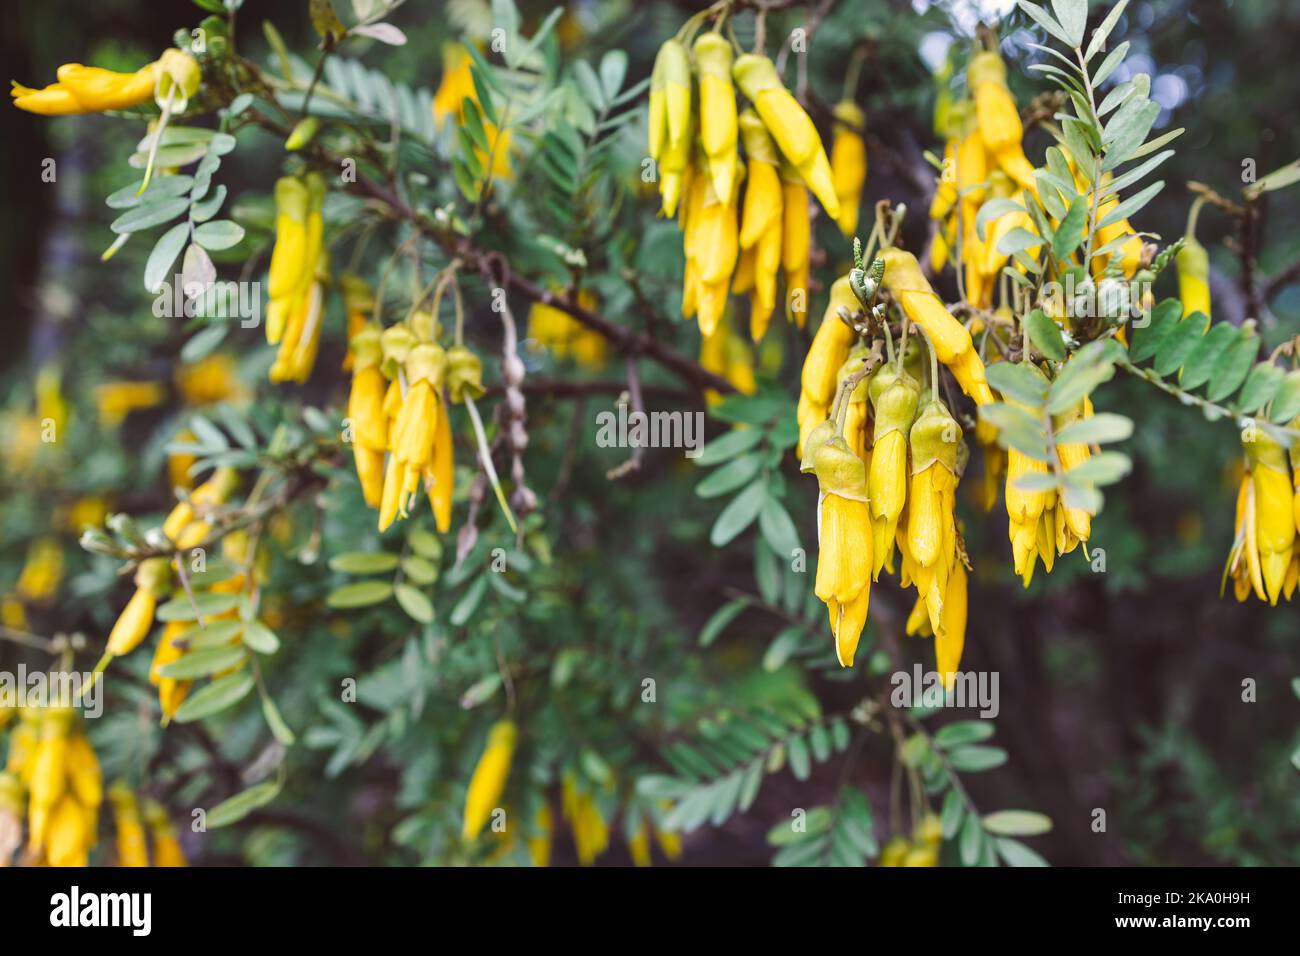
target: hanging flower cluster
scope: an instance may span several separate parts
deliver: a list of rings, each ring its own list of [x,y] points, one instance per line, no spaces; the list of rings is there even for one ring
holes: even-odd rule
[[[726,312],[730,293],[750,295],[750,338],[761,340],[776,309],[778,274],[785,274],[787,317],[802,326],[807,316],[811,231],[808,191],[845,230],[854,229],[867,169],[862,136],[865,118],[851,101],[838,106],[833,168],[813,121],[784,85],[772,61],[759,51],[734,55],[733,44],[716,29],[690,40],[705,18],[697,15],[659,49],[651,79],[648,150],[657,165],[663,215],[679,217],[685,257],[682,316],[696,318],[703,336],[712,335]],[[738,110],[736,88],[750,105]]]
[[[98,760],[84,732],[83,722],[72,708],[25,708],[20,709],[19,723],[12,733],[7,765],[0,775],[0,867],[8,865],[18,844],[16,825],[25,813],[27,825],[27,857],[30,862],[58,866],[86,866],[90,851],[96,843],[99,809],[103,799],[102,777]]]

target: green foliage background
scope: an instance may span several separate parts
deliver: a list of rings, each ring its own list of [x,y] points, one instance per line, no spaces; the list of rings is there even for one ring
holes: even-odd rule
[[[1134,473],[1109,491],[1090,544],[1106,551],[1103,575],[1076,553],[1024,592],[1011,572],[1004,511],[962,506],[974,565],[965,667],[1001,675],[996,737],[955,729],[927,744],[954,716],[876,712],[892,668],[930,659],[929,646],[900,636],[911,599],[892,584],[877,587],[857,669],[840,673],[811,580],[776,561],[789,513],[798,542],[815,551],[815,488],[793,468],[790,430],[806,334],[781,325],[760,353],[760,396],[714,408],[710,436],[741,420],[762,431],[769,514],[718,548],[709,542],[726,500],[695,493],[707,471],[669,451],[649,451],[639,470],[615,482],[605,476],[627,453],[595,447],[595,413],[613,407],[623,363],[582,371],[527,349],[530,379],[597,382],[585,396],[529,392],[527,477],[543,501],[517,549],[488,497],[477,551],[455,572],[449,537],[428,594],[436,619],[421,625],[393,601],[353,611],[328,608],[325,597],[352,578],[329,567],[329,557],[365,549],[410,554],[410,528],[433,529],[427,513],[379,537],[346,458],[323,456],[320,489],[293,504],[291,537],[274,552],[266,590],[285,599],[279,653],[265,659],[265,682],[297,741],[281,751],[253,697],[212,720],[159,730],[144,648],[109,672],[107,715],[89,730],[107,772],[163,799],[178,823],[261,780],[283,781],[277,796],[228,827],[183,837],[195,863],[482,863],[494,848],[460,843],[464,791],[491,724],[511,706],[521,731],[506,800],[525,819],[572,773],[596,794],[614,834],[602,863],[628,863],[625,838],[642,815],[686,829],[685,863],[866,863],[891,834],[891,786],[900,758],[924,777],[936,813],[954,799],[944,862],[991,857],[997,828],[966,837],[967,819],[1007,807],[1043,812],[1055,825],[1027,842],[1052,864],[1296,864],[1300,809],[1295,796],[1297,611],[1218,598],[1219,573],[1233,534],[1235,431],[1121,374],[1096,400],[1135,419]],[[30,609],[33,631],[84,633],[88,669],[129,592],[111,559],[84,553],[56,516],[78,497],[97,492],[146,524],[169,507],[164,447],[184,419],[172,401],[109,430],[95,422],[94,387],[124,378],[169,381],[194,328],[154,316],[139,279],[151,241],[134,241],[107,265],[98,261],[114,214],[101,199],[138,176],[125,166],[141,126],[105,116],[46,120],[5,109],[0,277],[7,292],[0,398],[10,411],[30,411],[36,369],[57,363],[75,417],[58,453],[38,475],[5,473],[0,531],[0,591],[17,580],[30,540],[53,529],[65,546],[69,572],[58,601]],[[514,271],[545,284],[567,279],[556,245],[581,250],[604,317],[698,354],[695,326],[677,322],[682,265],[678,231],[636,187],[644,145],[643,95],[605,111],[627,119],[596,131],[603,107],[576,65],[626,51],[626,91],[648,76],[655,50],[695,8],[692,3],[572,3],[573,40],[542,43],[536,90],[557,91],[521,139],[525,161],[477,215],[453,182],[457,144],[403,136],[397,151],[403,186],[423,209],[455,203],[481,245],[505,252]],[[1294,109],[1300,79],[1288,61],[1300,34],[1300,11],[1286,3],[1135,0],[1113,37],[1185,95],[1157,124],[1188,128],[1162,174],[1169,184],[1137,224],[1170,242],[1182,233],[1192,178],[1235,197],[1248,158],[1261,175],[1300,156]],[[884,197],[913,208],[904,240],[921,248],[934,84],[918,52],[929,34],[955,30],[945,4],[834,3],[807,60],[815,103],[836,100],[851,47],[865,39],[873,45],[861,90],[873,151],[863,209]],[[134,70],[207,14],[186,3],[45,1],[7,10],[4,57],[15,79],[34,84],[68,60]],[[342,309],[334,300],[315,376],[301,389],[266,385],[270,353],[259,331],[233,329],[224,343],[255,396],[258,451],[282,423],[299,449],[327,444],[346,395]],[[282,143],[249,126],[218,174],[246,240],[216,258],[224,279],[265,250]],[[363,42],[343,55],[413,89],[437,87],[441,46],[476,5],[411,2],[391,17],[410,39],[402,48]],[[302,2],[248,3],[238,16],[241,54],[271,64],[259,22],[269,18],[308,65],[316,42]],[[1198,234],[1211,253],[1216,319],[1246,316],[1228,217],[1207,209]],[[1263,287],[1300,256],[1294,189],[1264,200]],[[479,277],[467,276],[468,335],[496,382],[501,326]],[[1300,285],[1279,284],[1259,320],[1270,346],[1300,332]],[[652,362],[639,363],[651,408],[702,408],[696,392]],[[816,222],[822,284],[842,272],[849,252],[832,223]],[[1024,33],[1004,47],[1020,104],[1047,88],[1025,68]],[[464,414],[456,420],[460,527],[472,445]],[[364,263],[373,280],[404,232],[382,226]],[[326,213],[337,230],[362,214],[358,199],[335,195]],[[810,838],[791,844],[781,835],[796,808],[813,812]],[[0,665],[42,664],[40,655],[0,641]],[[532,35],[551,7],[521,3],[523,35]],[[558,824],[554,862],[575,861],[567,826]],[[769,37],[803,21],[799,8],[772,16]],[[505,575],[486,570],[492,547],[510,552]],[[58,184],[40,182],[43,158],[58,159]],[[357,703],[339,702],[343,680],[357,680]],[[1048,145],[1041,131],[1027,142],[1032,160]],[[1257,682],[1258,701],[1242,702],[1244,679]],[[1106,809],[1107,832],[1093,832],[1094,809]],[[743,43],[753,35],[748,16],[735,22]]]

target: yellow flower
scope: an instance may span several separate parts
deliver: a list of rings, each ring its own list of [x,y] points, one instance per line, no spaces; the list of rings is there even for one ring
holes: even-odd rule
[[[814,124],[795,98],[785,88],[771,61],[765,56],[748,53],[737,58],[733,68],[734,80],[750,101],[785,157],[798,171],[802,179],[817,197],[831,218],[838,219],[840,210],[829,160]]]
[[[535,867],[543,868],[549,865],[553,840],[553,815],[548,804],[542,803],[538,808],[533,821],[533,830],[526,842],[531,864]]]
[[[440,126],[449,117],[455,117],[458,123],[463,116],[463,102],[466,97],[477,100],[471,72],[472,59],[466,47],[462,43],[450,42],[442,45],[442,58],[443,72],[441,81],[433,98],[432,109],[436,123]]]
[[[609,838],[608,824],[596,800],[590,792],[580,788],[574,774],[568,773],[562,780],[562,802],[563,816],[571,825],[577,855],[581,865],[590,865],[607,849]]]
[[[1291,473],[1285,451],[1273,438],[1260,428],[1250,430],[1249,440],[1244,441],[1253,486],[1254,528],[1258,551],[1258,561],[1269,603],[1275,606],[1282,591],[1292,557],[1292,550],[1297,531],[1293,510]]]
[[[326,186],[319,174],[310,173],[303,177],[287,176],[278,180],[275,189],[276,215],[276,241],[272,253],[268,275],[268,304],[266,320],[267,342],[274,345],[280,343],[294,313],[300,311],[319,270],[323,242],[323,220],[321,212]]]
[[[417,491],[421,478],[433,463],[441,401],[439,396],[446,363],[445,351],[435,344],[426,342],[414,346],[407,355],[405,367],[408,390],[392,423],[389,434],[390,457],[380,504],[379,530],[384,531],[398,515],[407,516],[409,498]]]
[[[1207,329],[1211,312],[1208,251],[1198,241],[1195,235],[1197,219],[1204,200],[1199,197],[1191,207],[1185,232],[1184,244],[1175,257],[1180,299],[1184,304],[1183,317],[1199,311],[1205,315]]]
[[[880,370],[874,377],[869,388],[869,395],[875,412],[874,419],[873,448],[868,480],[869,497],[874,530],[872,580],[879,579],[879,573],[892,559],[899,520],[906,503],[907,487],[908,435],[915,419],[921,389],[918,382],[905,371],[900,374],[892,367]]]
[[[739,241],[743,254],[749,256],[750,282],[742,286],[738,271],[732,291],[741,292],[751,290],[750,337],[756,342],[763,338],[776,302],[777,273],[781,265],[784,243],[784,233],[782,223],[784,189],[779,174],[780,159],[775,146],[758,116],[750,109],[740,115],[739,126],[747,157],[747,174]]]
[[[1025,188],[1036,192],[1032,164],[1025,158],[1022,147],[1023,127],[1013,98],[1006,84],[1006,67],[996,50],[975,54],[967,68],[968,84],[974,98],[980,134],[986,146],[1003,170]]]
[[[912,468],[907,500],[907,543],[913,563],[912,572],[918,592],[925,600],[931,628],[937,636],[946,634],[943,618],[944,600],[954,563],[958,561],[955,516],[955,496],[957,459],[961,430],[942,401],[932,400],[918,415],[909,434]]]
[[[498,808],[509,773],[517,736],[516,726],[510,720],[503,720],[494,725],[489,731],[487,745],[474,770],[467,792],[462,835],[465,840],[474,840],[487,823],[493,811]]]
[[[441,411],[437,418],[434,440],[432,466],[424,470],[425,487],[435,519],[435,526],[439,532],[446,533],[450,529],[454,488],[454,451],[449,408],[444,397],[441,403]]]
[[[165,678],[160,675],[159,668],[175,661],[182,657],[184,652],[176,643],[176,639],[189,627],[186,622],[168,622],[159,638],[150,667],[150,682],[158,687],[159,703],[164,726],[171,720],[177,709],[187,696],[192,685],[192,681],[188,679]]]
[[[948,367],[965,393],[982,405],[994,400],[986,379],[983,364],[974,348],[969,331],[949,312],[922,273],[915,257],[900,249],[893,247],[880,251],[886,265],[882,282],[899,303],[909,319],[924,331],[940,362]]]
[[[827,604],[837,657],[842,667],[851,666],[869,608],[872,560],[872,530],[868,508],[866,471],[862,461],[852,452],[843,438],[835,436],[826,441],[815,454],[814,465],[821,493],[818,521],[818,559],[815,586],[816,596]]]
[[[782,182],[783,200],[781,262],[786,278],[787,315],[801,328],[806,324],[809,298],[810,254],[811,230],[807,192],[804,184],[788,166],[782,166]]]
[[[14,590],[19,597],[34,601],[44,601],[55,594],[63,578],[64,566],[63,551],[56,538],[45,536],[34,540],[29,547],[26,560]]]
[[[226,353],[217,353],[195,362],[178,366],[173,375],[175,384],[185,402],[190,405],[199,406],[223,402],[241,403],[247,399],[248,392],[239,379],[234,358]]]
[[[58,82],[35,90],[13,82],[11,92],[14,105],[23,110],[42,115],[65,115],[127,109],[145,102],[154,96],[158,62],[146,65],[134,73],[118,72],[74,63],[60,66],[57,72]]]
[[[365,501],[371,507],[379,507],[383,481],[383,462],[388,443],[388,418],[382,407],[388,384],[380,368],[382,358],[381,333],[377,326],[367,323],[352,337],[349,345],[353,374],[347,414],[352,427],[352,443],[355,462]]]
[[[156,867],[186,867],[188,864],[177,838],[175,829],[168,818],[165,810],[154,800],[145,800],[144,815],[152,836],[154,852],[154,863]]]
[[[719,32],[708,32],[697,38],[693,48],[697,65],[700,100],[700,139],[707,161],[709,177],[718,200],[726,206],[733,201],[733,188],[737,163],[737,115],[734,89],[732,83],[732,49],[730,44]]]
[[[125,381],[104,384],[96,387],[95,398],[101,424],[107,427],[117,427],[133,411],[154,407],[162,403],[167,395],[161,383],[145,381],[133,382]]]
[[[867,177],[867,154],[863,134],[866,122],[864,113],[856,104],[845,99],[835,107],[835,124],[830,161],[840,210],[837,222],[842,233],[847,237],[852,237],[857,228],[862,191]]]
[[[109,792],[109,800],[112,805],[117,836],[117,862],[120,867],[147,867],[149,863],[145,833],[134,794],[123,783],[119,782],[113,785]]]
[[[313,370],[325,314],[324,299],[325,285],[329,280],[329,260],[325,249],[321,246],[312,280],[294,302],[274,361],[269,370],[269,380],[273,382],[293,381],[299,383],[305,383]]]
[[[136,590],[114,625],[109,636],[105,653],[106,658],[121,656],[129,653],[143,641],[152,626],[157,599],[170,585],[171,573],[165,558],[152,558],[141,562],[135,577]]]

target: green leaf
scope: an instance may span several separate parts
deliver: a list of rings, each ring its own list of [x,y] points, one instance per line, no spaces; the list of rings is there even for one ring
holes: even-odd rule
[[[1065,346],[1060,327],[1041,309],[1035,309],[1024,318],[1025,325],[1032,343],[1045,356],[1054,361],[1064,361],[1066,354]]]
[[[961,772],[980,772],[995,768],[1005,763],[1007,759],[1006,751],[996,747],[975,745],[963,747],[950,752],[948,758],[953,768]]]
[[[325,599],[329,608],[342,609],[363,607],[383,602],[393,595],[393,587],[390,581],[363,581],[345,585],[332,591]]]
[[[432,622],[434,618],[434,608],[429,598],[417,588],[404,582],[394,586],[394,592],[397,602],[408,615],[417,622],[427,624]]]
[[[214,251],[226,249],[237,245],[243,238],[245,234],[244,228],[234,221],[226,219],[204,222],[194,230],[194,241],[205,248]]]
[[[992,722],[983,720],[965,720],[946,725],[938,730],[933,737],[934,744],[941,749],[948,749],[985,740],[994,734],[995,728]]]
[[[736,618],[751,602],[746,598],[737,598],[724,605],[713,613],[699,633],[698,641],[701,646],[708,646],[713,643],[730,622]]]
[[[985,227],[989,222],[1006,214],[1024,211],[1024,207],[1014,200],[1003,197],[996,197],[986,200],[980,208],[975,221],[975,226],[978,236],[982,241],[986,241]]]
[[[1131,471],[1132,465],[1129,457],[1119,452],[1105,451],[1098,454],[1093,454],[1086,460],[1066,471],[1063,478],[1068,482],[1079,482],[1103,485],[1112,483],[1121,479]]]
[[[337,572],[353,574],[366,574],[385,573],[393,570],[399,565],[399,556],[388,552],[362,552],[358,551],[341,553],[332,557],[329,562],[330,569]]]
[[[960,830],[965,814],[965,808],[959,792],[954,788],[950,788],[945,796],[941,811],[940,819],[944,840],[951,840]]]
[[[155,616],[157,620],[165,622],[176,621],[195,621],[201,616],[205,619],[230,611],[238,605],[239,597],[233,594],[213,593],[196,593],[192,602],[187,595],[178,596],[161,605],[157,608]]]
[[[1160,349],[1165,337],[1172,332],[1182,315],[1183,307],[1181,302],[1174,298],[1167,298],[1159,303],[1152,311],[1146,325],[1141,325],[1135,322],[1129,350],[1129,361],[1136,364],[1155,354]]]
[[[1281,386],[1286,375],[1284,370],[1268,361],[1264,361],[1255,365],[1249,373],[1243,385],[1236,404],[1241,413],[1250,414],[1261,408],[1271,400]]]
[[[1004,837],[999,837],[996,841],[995,845],[999,854],[1008,865],[1015,867],[1045,867],[1049,865],[1043,857],[1033,850],[1018,841]]]
[[[728,460],[754,447],[762,441],[763,433],[761,429],[752,428],[734,429],[709,442],[695,459],[695,463],[700,466],[712,466]]]
[[[757,517],[767,497],[767,483],[761,476],[733,498],[719,515],[710,532],[710,543],[718,549],[724,546],[749,527]]]
[[[807,745],[802,736],[793,736],[787,744],[787,753],[790,769],[795,778],[800,781],[804,781],[808,779],[811,773],[811,763]]]
[[[401,565],[404,574],[418,585],[431,585],[438,578],[438,569],[434,564],[425,558],[417,555],[411,555],[402,560]]]
[[[1043,238],[1021,226],[1013,228],[998,241],[997,252],[1007,255],[1012,255],[1018,252],[1043,246]]]
[[[113,221],[109,228],[115,233],[119,234],[137,232],[163,224],[186,212],[189,206],[189,200],[185,196],[160,199],[133,207]]]
[[[186,723],[211,716],[239,702],[253,689],[255,682],[254,677],[245,670],[213,681],[187,697],[177,710],[174,716],[175,722]]]
[[[256,785],[223,801],[205,815],[205,825],[210,830],[228,826],[243,819],[255,810],[272,802],[279,794],[282,785],[277,781],[268,781]]]
[[[696,486],[695,492],[700,498],[711,498],[730,493],[751,481],[761,468],[763,457],[760,453],[751,453],[734,458],[710,474]]]
[[[1112,413],[1097,413],[1089,417],[1079,419],[1061,429],[1056,436],[1057,446],[1072,444],[1102,444],[1126,440],[1132,435],[1134,428],[1133,421],[1125,416]]]
[[[285,721],[273,699],[268,695],[262,697],[262,708],[264,717],[275,739],[286,747],[291,746],[296,742],[296,736]]]
[[[1287,374],[1278,389],[1273,399],[1273,406],[1271,412],[1271,420],[1276,423],[1285,423],[1300,414],[1300,369]]]
[[[762,660],[763,669],[770,673],[778,670],[786,663],[799,647],[804,631],[800,625],[792,625],[779,632],[768,647]]]
[[[961,829],[959,839],[959,850],[962,863],[966,866],[974,866],[978,861],[981,855],[983,842],[985,838],[978,815],[970,814],[966,817]]]
[[[1195,389],[1209,380],[1217,362],[1237,335],[1238,328],[1227,322],[1219,322],[1210,326],[1209,330],[1199,341],[1185,360],[1178,384],[1185,390]]]
[[[795,551],[800,548],[800,539],[794,523],[780,500],[769,495],[764,502],[759,514],[759,523],[760,531],[770,547],[782,559],[789,560]]]
[[[1088,5],[1087,0],[1052,0],[1052,10],[1067,36],[1067,41],[1069,45],[1077,48],[1082,46],[1086,27],[1087,11]]]
[[[159,238],[149,256],[144,271],[144,283],[146,291],[157,294],[163,282],[167,279],[176,260],[188,240],[190,227],[187,222],[181,222],[169,229]]]
[[[1066,217],[1060,222],[1052,239],[1052,254],[1058,260],[1063,261],[1069,258],[1082,242],[1086,232],[1090,205],[1088,196],[1080,195],[1071,202]]]
[[[493,572],[485,572],[473,581],[464,594],[454,607],[449,618],[451,625],[458,627],[464,625],[476,611],[488,587],[488,581],[486,575]]]
[[[245,645],[259,654],[270,655],[277,653],[280,647],[280,641],[277,635],[266,625],[259,621],[251,621],[245,625],[243,639]]]
[[[997,439],[999,444],[1007,448],[1012,448],[1038,461],[1050,462],[1051,458],[1041,424],[1027,413],[1016,407],[1002,403],[980,406],[980,415],[998,429]]]
[[[1051,35],[1068,46],[1076,46],[1070,40],[1069,36],[1061,25],[1050,15],[1040,7],[1025,0],[1017,0],[1018,6]]]
[[[1239,337],[1222,355],[1216,365],[1205,394],[1212,403],[1226,398],[1238,389],[1245,380],[1256,360],[1259,349],[1259,339],[1253,334],[1253,330],[1244,327],[1238,331]]]
[[[1051,386],[1046,410],[1053,414],[1059,414],[1073,409],[1099,386],[1113,377],[1115,370],[1110,346],[1115,346],[1113,342],[1099,341],[1090,344],[1075,352]]]
[[[188,652],[177,660],[161,665],[157,669],[161,677],[173,679],[192,679],[227,670],[247,660],[247,652],[241,645],[212,647]]]
[[[1202,316],[1191,315],[1177,323],[1162,340],[1156,356],[1155,371],[1162,376],[1167,376],[1178,370],[1191,355],[1203,338],[1205,325]]]
[[[984,815],[983,827],[988,832],[1002,836],[1023,837],[1040,835],[1050,832],[1052,828],[1052,821],[1046,816],[1040,813],[1022,810],[1003,810]]]
[[[1128,0],[1119,0],[1092,34],[1085,56],[1085,61],[1090,61],[1095,54],[1105,49],[1106,40],[1121,16],[1128,3]],[[1093,82],[1095,86],[1100,85],[1106,77],[1094,75]]]
[[[990,385],[1009,400],[1034,410],[1041,409],[1045,402],[1050,384],[1040,375],[1036,374],[1021,363],[999,362],[987,366],[987,378]]]
[[[1120,203],[1098,223],[1098,228],[1105,228],[1133,216],[1138,212],[1163,189],[1165,184],[1163,180],[1158,180]]]

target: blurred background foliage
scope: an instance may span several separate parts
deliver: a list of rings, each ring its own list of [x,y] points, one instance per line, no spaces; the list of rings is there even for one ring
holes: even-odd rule
[[[590,792],[617,834],[602,862],[627,863],[626,839],[642,814],[663,820],[654,779],[672,773],[662,749],[750,707],[807,706],[830,721],[881,688],[890,660],[926,660],[930,652],[900,638],[909,599],[893,585],[878,588],[858,669],[845,677],[826,665],[830,648],[819,605],[809,611],[795,577],[792,602],[756,599],[716,634],[706,627],[721,605],[755,589],[756,528],[722,549],[706,544],[719,504],[693,493],[702,471],[671,452],[649,451],[639,470],[614,483],[605,475],[626,453],[595,447],[593,416],[614,398],[597,392],[584,399],[530,394],[528,472],[544,503],[525,537],[525,572],[508,576],[527,599],[494,590],[455,625],[452,610],[474,586],[447,582],[450,552],[441,561],[434,624],[418,629],[395,607],[328,611],[322,598],[345,578],[327,568],[329,555],[381,545],[347,464],[334,464],[324,491],[292,507],[266,590],[279,596],[282,649],[266,670],[279,707],[299,738],[284,762],[284,792],[231,829],[182,838],[196,863],[402,863],[483,860],[457,842],[466,782],[509,693],[522,729],[509,792],[529,816],[571,776]],[[1096,400],[1135,419],[1134,473],[1110,492],[1090,543],[1104,552],[1104,574],[1076,554],[1024,591],[1011,573],[1003,509],[963,511],[974,562],[965,667],[1000,673],[998,737],[1008,762],[964,782],[978,808],[1023,807],[1047,813],[1056,826],[1032,845],[1053,864],[1283,864],[1300,862],[1300,808],[1290,756],[1297,746],[1297,610],[1219,598],[1221,566],[1231,541],[1238,441],[1233,429],[1121,375]],[[300,421],[302,405],[338,409],[344,397],[342,316],[336,303],[313,382],[291,390],[264,384],[269,352],[258,333],[235,333],[218,351],[231,362],[239,392],[207,397],[175,376],[190,329],[154,314],[138,283],[147,243],[100,263],[112,215],[101,199],[133,178],[124,165],[140,126],[101,116],[48,120],[4,109],[0,176],[5,188],[0,264],[8,318],[0,327],[0,400],[8,413],[31,413],[39,368],[58,367],[71,413],[65,441],[32,469],[5,468],[0,526],[0,591],[13,587],[35,538],[57,534],[66,569],[58,598],[25,609],[33,632],[83,632],[89,668],[128,593],[112,562],[76,548],[77,521],[101,509],[160,518],[171,502],[165,447],[190,410],[211,398],[258,406],[265,421]],[[1185,125],[1162,192],[1138,224],[1170,241],[1182,234],[1193,179],[1234,197],[1249,159],[1259,176],[1297,158],[1300,8],[1283,0],[1133,0],[1110,42],[1131,41],[1130,70],[1151,72],[1161,129]],[[871,43],[859,101],[867,112],[872,163],[863,208],[885,197],[918,211],[904,228],[911,249],[923,242],[934,82],[947,42],[965,43],[980,14],[993,21],[1008,3],[837,2],[816,34],[807,63],[815,102],[835,102],[851,47]],[[641,119],[620,131],[601,173],[610,198],[566,222],[545,210],[548,185],[525,171],[488,214],[487,244],[509,248],[513,269],[563,282],[564,268],[534,237],[548,233],[584,248],[604,315],[631,326],[644,321],[624,275],[630,269],[659,317],[677,314],[681,273],[679,233],[636,188],[645,130]],[[144,658],[115,663],[106,717],[89,731],[109,777],[123,776],[165,800],[176,816],[239,791],[270,737],[257,710],[159,731]],[[12,78],[36,84],[67,60],[133,70],[206,15],[188,2],[47,0],[9,5],[1,48]],[[685,863],[764,864],[774,853],[764,836],[797,809],[840,804],[847,785],[867,796],[875,842],[887,840],[894,739],[878,726],[803,773],[774,772],[750,809],[685,835]],[[555,64],[626,50],[629,86],[647,76],[657,47],[699,4],[609,0],[568,3]],[[1300,283],[1268,284],[1300,258],[1300,191],[1284,190],[1264,197],[1261,328],[1270,346],[1300,332]],[[365,50],[366,65],[412,87],[437,87],[442,45],[477,5],[410,0],[393,17],[410,42]],[[266,224],[282,154],[273,138],[250,128],[221,168],[236,220]],[[268,62],[260,21],[273,20],[290,48],[310,61],[315,43],[304,1],[249,2],[239,14],[241,53]],[[1233,221],[1207,207],[1197,232],[1210,253],[1217,315],[1244,318]],[[758,357],[765,394],[792,397],[807,337],[781,324]],[[166,398],[112,425],[97,406],[96,387],[123,380],[159,382]],[[1020,104],[1039,94],[1026,18],[1012,14],[1003,49]],[[496,377],[499,325],[472,279],[470,338]],[[784,500],[804,541],[814,534],[815,491],[784,461]],[[849,250],[824,217],[815,223],[820,283],[842,272]],[[670,375],[644,368],[653,407],[697,407]],[[619,380],[622,370],[574,370],[533,349],[529,375]],[[668,319],[655,332],[694,354],[696,330]],[[447,164],[426,169],[440,198],[455,197]],[[0,641],[0,662],[39,664],[41,656]],[[217,261],[226,278],[249,256],[251,239]],[[357,705],[336,703],[342,679],[357,678]],[[557,834],[554,861],[574,862],[580,851]],[[521,3],[527,33],[551,5]],[[484,545],[509,542],[499,520],[484,531]],[[39,179],[45,157],[58,159],[57,185]],[[1040,130],[1026,140],[1031,160],[1049,143]],[[1094,808],[1106,809],[1107,832],[1093,832]],[[644,678],[655,680],[656,703],[642,701]],[[1245,679],[1257,682],[1257,701],[1242,702]],[[740,16],[735,29],[748,43],[753,20]],[[772,650],[793,619],[797,634]]]

